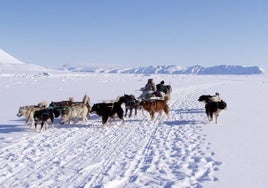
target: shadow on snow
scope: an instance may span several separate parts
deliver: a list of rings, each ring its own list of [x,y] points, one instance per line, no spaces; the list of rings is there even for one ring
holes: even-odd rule
[[[191,125],[204,124],[205,122],[192,119],[193,120],[187,120],[183,119],[181,120],[169,121],[165,121],[164,123],[169,126],[186,125]],[[173,111],[177,114],[204,114],[205,112],[206,111],[202,108],[198,108],[194,109],[180,109],[170,110]]]
[[[20,125],[6,124],[1,124],[0,127],[0,133],[4,133],[7,134],[17,132],[25,132],[30,131],[29,127],[28,127],[24,125]]]
[[[201,113],[205,113],[205,109],[203,108],[199,108],[195,109],[180,109],[170,110],[173,111],[176,113],[186,114],[190,114],[197,113],[197,114]]]

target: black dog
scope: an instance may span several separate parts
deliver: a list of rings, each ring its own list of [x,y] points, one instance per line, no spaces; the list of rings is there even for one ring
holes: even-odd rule
[[[120,96],[119,101],[110,103],[98,103],[94,104],[92,108],[91,109],[90,113],[96,112],[95,113],[98,115],[102,117],[102,123],[105,124],[110,116],[110,118],[114,118],[115,113],[124,123],[123,114],[124,112],[121,106],[123,102],[124,102],[122,96],[121,98]]]
[[[69,100],[71,101],[64,101],[56,102],[52,102],[49,104],[49,108],[52,108],[58,110],[58,112],[59,112],[61,116],[63,116],[65,112],[68,108],[70,106],[73,104],[73,101]]]
[[[225,110],[227,106],[226,101],[225,103],[222,99],[220,102],[209,102],[209,103],[205,105],[206,113],[209,120],[210,121],[214,120],[213,119],[213,113],[215,116],[215,122],[217,125],[217,119],[219,115],[220,111],[224,110],[224,108]]]
[[[41,127],[40,132],[43,128],[43,126],[50,118],[51,124],[52,122],[52,127],[54,127],[53,122],[54,124],[54,119],[55,117],[59,117],[60,113],[57,109],[51,108],[45,108],[47,109],[43,109],[35,112],[34,114],[35,126],[36,131],[37,129],[37,123],[41,123]]]
[[[212,121],[213,119],[213,113],[215,116],[215,122],[217,125],[217,119],[219,115],[220,111],[221,111],[227,108],[227,105],[225,101],[221,100],[218,102],[213,101],[213,96],[209,95],[203,95],[199,97],[198,101],[200,102],[204,102],[205,104],[205,110],[209,121]]]
[[[125,93],[123,97],[122,95],[122,99],[125,104],[125,117],[127,116],[128,110],[130,111],[129,114],[128,118],[129,117],[131,117],[133,109],[135,110],[135,115],[137,115],[137,110],[141,108],[140,103],[140,101],[136,99],[134,95],[130,94],[131,95],[126,94]]]

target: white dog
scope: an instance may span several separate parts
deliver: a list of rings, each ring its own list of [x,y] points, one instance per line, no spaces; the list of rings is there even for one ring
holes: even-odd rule
[[[82,102],[78,102],[74,103],[70,106],[67,109],[64,113],[63,118],[63,119],[62,123],[66,123],[70,124],[71,120],[76,120],[81,117],[82,117],[83,124],[87,123],[88,119],[87,117],[89,113],[91,108],[89,104],[90,98],[86,95],[85,95]]]
[[[78,103],[79,104],[74,104],[67,108],[68,109],[64,112],[63,121],[62,123],[66,123],[70,124],[70,123],[72,119],[74,120],[80,117],[82,117],[83,122],[84,124],[87,123],[88,120],[87,117],[89,111],[87,106],[86,104]]]

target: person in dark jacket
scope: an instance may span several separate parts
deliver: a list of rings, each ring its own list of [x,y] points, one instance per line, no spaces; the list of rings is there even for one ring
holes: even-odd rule
[[[158,84],[156,85],[157,91],[164,92],[166,95],[168,92],[167,87],[164,85],[164,81],[163,80]]]

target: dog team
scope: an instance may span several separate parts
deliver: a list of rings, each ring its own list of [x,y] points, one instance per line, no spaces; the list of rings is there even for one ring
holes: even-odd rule
[[[74,102],[74,98],[70,96],[69,100],[57,102],[51,102],[47,108],[47,102],[41,102],[37,105],[32,105],[19,107],[17,115],[19,117],[25,117],[25,125],[35,126],[36,131],[37,129],[37,125],[41,124],[40,132],[45,125],[47,128],[47,121],[50,120],[52,128],[54,125],[54,119],[60,117],[61,117],[60,124],[70,124],[72,120],[75,124],[81,117],[83,124],[87,123],[88,119],[90,113],[95,113],[102,118],[102,123],[103,125],[107,124],[108,118],[113,119],[117,116],[124,123],[124,116],[126,117],[128,113],[128,109],[130,111],[128,117],[131,117],[133,109],[137,116],[137,111],[141,109],[149,112],[152,121],[155,117],[155,113],[162,114],[163,110],[167,116],[169,113],[169,107],[168,102],[170,98],[171,89],[171,85],[164,85],[164,81],[162,81],[156,85],[153,83],[153,79],[149,79],[145,87],[141,88],[142,94],[136,99],[134,95],[129,95],[125,94],[114,101],[108,102],[96,103],[91,107],[89,103],[90,99],[86,93],[81,102]],[[227,107],[226,103],[220,99],[218,92],[215,96],[207,95],[201,95],[197,101],[205,103],[205,108],[208,119],[212,121],[214,115],[217,124],[217,119],[219,112]],[[121,108],[123,103],[125,105],[125,109]]]

